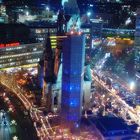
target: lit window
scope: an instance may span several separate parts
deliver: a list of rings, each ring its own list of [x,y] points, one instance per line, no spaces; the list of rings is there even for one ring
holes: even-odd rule
[[[41,30],[40,29],[36,29],[36,33],[41,33]]]
[[[33,51],[36,51],[37,49],[38,48],[34,48]]]

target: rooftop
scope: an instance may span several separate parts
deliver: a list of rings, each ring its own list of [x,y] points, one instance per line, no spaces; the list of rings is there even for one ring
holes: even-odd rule
[[[130,128],[129,130],[128,126],[123,122],[124,121],[118,118],[110,117],[112,118],[105,117],[104,118],[100,118],[98,121],[96,127],[97,125],[97,127],[101,132],[104,136],[113,135],[118,135],[116,136],[121,135],[127,135],[134,134],[134,133]]]
[[[96,126],[102,134],[104,136],[111,136],[109,135],[114,136],[128,135],[132,135],[136,133],[126,124],[124,122],[122,119],[114,117],[102,117],[96,120],[97,121],[90,119],[91,124],[92,123],[95,123]]]

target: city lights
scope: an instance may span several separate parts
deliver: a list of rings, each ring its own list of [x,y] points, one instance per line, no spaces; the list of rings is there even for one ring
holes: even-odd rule
[[[26,11],[25,15],[26,13],[26,16],[29,16],[29,11]]]
[[[19,42],[15,42],[13,43],[1,44],[0,43],[0,48],[3,48],[6,47],[4,48],[9,47],[16,47],[20,45],[20,43]]]
[[[87,16],[90,17],[91,16],[91,12],[87,12]]]
[[[130,17],[125,21],[125,25],[127,25],[131,23],[132,22],[130,18]]]
[[[134,90],[136,86],[135,82],[132,81],[130,84],[130,90]]]
[[[46,5],[46,10],[49,11],[51,9],[47,6]]]
[[[18,140],[22,139],[29,140],[84,140],[127,139],[140,140],[140,45],[140,0],[59,0],[25,0],[21,1],[17,0],[0,0],[0,94],[0,140]]]
[[[73,35],[74,33],[74,31],[71,31],[70,34]]]

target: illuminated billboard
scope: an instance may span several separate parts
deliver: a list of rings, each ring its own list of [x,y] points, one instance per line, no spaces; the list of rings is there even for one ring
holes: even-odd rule
[[[8,43],[6,44],[2,43],[0,44],[0,48],[15,47],[16,47],[20,45],[20,43],[19,42],[15,42],[13,43]]]

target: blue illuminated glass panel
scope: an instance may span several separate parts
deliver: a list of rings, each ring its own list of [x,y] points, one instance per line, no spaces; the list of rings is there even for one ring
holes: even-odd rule
[[[63,55],[62,82],[62,115],[66,121],[67,122],[72,121],[73,123],[74,124],[80,120],[81,110],[82,103],[80,102],[82,101],[83,77],[81,76],[83,72],[84,65],[85,49],[85,40],[84,36],[78,36],[72,35],[74,36],[68,36],[64,42],[63,51]]]

